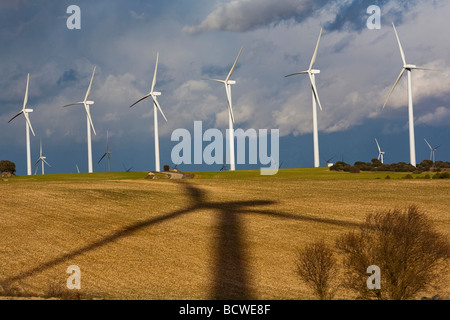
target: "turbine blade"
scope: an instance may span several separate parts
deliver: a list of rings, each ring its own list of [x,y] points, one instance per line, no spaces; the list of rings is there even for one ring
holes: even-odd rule
[[[403,75],[406,70],[407,69],[403,68],[399,76],[394,84],[394,85],[391,90],[386,100],[384,106],[383,104],[383,109],[385,108],[387,104],[389,99],[393,92],[395,88],[401,79]]]
[[[159,53],[158,51],[157,55],[155,68],[153,80],[151,90],[150,92],[153,93],[156,82],[157,73],[159,57]]]
[[[314,64],[316,60],[318,49],[322,33],[323,29],[321,28],[319,36],[314,53],[314,54],[311,61],[309,69],[309,71],[311,71]]]
[[[434,149],[436,150],[442,146],[443,145],[440,145],[435,148]]]
[[[109,144],[108,139],[109,141],[108,137],[109,139],[109,133],[107,129],[107,139],[106,150],[108,153],[108,148]]]
[[[94,75],[96,70],[96,66],[94,66],[94,68],[90,82],[88,89],[86,93],[86,95],[84,101],[85,102],[86,102],[91,91],[91,89],[93,81]]]
[[[84,104],[87,115],[88,118],[93,131],[96,136],[96,133],[93,123],[90,113],[88,106],[89,105]]]
[[[243,48],[242,46],[237,57],[227,77],[225,81],[226,83],[229,80],[235,68],[239,58],[243,49]]]
[[[29,118],[28,113],[24,112],[24,115],[29,126],[32,132],[33,136],[35,136],[35,134],[30,121]]]
[[[212,79],[211,79],[204,78],[200,80],[213,81],[222,83],[226,83],[225,82],[224,80]]]
[[[167,122],[167,119],[163,112],[159,103],[156,98],[156,96],[152,96],[153,99],[156,105],[160,112],[163,116],[166,122]]]
[[[400,50],[401,55],[404,66],[407,64],[406,61],[405,54],[400,41],[397,31],[395,27],[394,22],[393,24],[392,22],[393,26],[396,36]]]
[[[12,118],[7,122],[9,123],[19,116],[24,112],[22,111],[21,111]]]
[[[40,139],[40,157],[42,157],[42,139]]]
[[[34,169],[41,160],[41,158],[39,158],[34,165],[33,167]]]
[[[24,100],[23,106],[23,110],[25,110],[28,100],[29,83],[29,72],[27,78],[26,90]]]
[[[413,69],[418,70],[434,71],[441,71],[443,70],[433,69],[420,67],[416,67]]]
[[[100,163],[107,154],[105,153],[100,159],[98,162],[98,165]]]
[[[232,103],[231,88],[227,85],[225,85],[226,89],[228,104],[229,111],[232,119],[232,122],[235,123],[233,110],[232,107]]]
[[[145,95],[143,98],[142,98],[137,101],[130,106],[129,108],[131,108],[135,105],[144,100],[150,96],[150,94]]]
[[[378,147],[379,152],[381,153],[381,149],[377,140],[376,138],[375,140]]]
[[[287,75],[284,77],[289,77],[303,74],[307,74],[310,72],[306,71],[302,71],[302,72],[295,73]]]
[[[426,139],[424,139],[427,144],[432,151],[434,149],[432,147]]]
[[[63,107],[67,107],[77,105],[84,105],[84,103],[82,102],[76,102],[78,103],[74,103],[63,106]]]
[[[323,110],[321,105],[319,97],[316,86],[313,80],[313,78],[311,74],[309,74],[309,75],[311,82],[312,87],[314,94],[314,95],[319,106],[321,111]]]
[[[51,166],[47,161],[43,159],[43,162],[49,166],[50,168]]]

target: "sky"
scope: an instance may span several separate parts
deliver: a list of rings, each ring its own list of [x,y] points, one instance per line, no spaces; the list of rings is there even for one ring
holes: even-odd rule
[[[323,32],[315,65],[322,72],[315,78],[323,110],[318,115],[321,166],[326,166],[326,161],[369,162],[378,155],[375,137],[384,151],[386,163],[409,162],[409,142],[406,76],[402,79],[385,108],[381,108],[403,65],[392,24],[395,23],[408,62],[434,71],[415,70],[412,75],[417,162],[431,158],[425,138],[434,146],[443,144],[436,152],[436,160],[450,161],[450,63],[448,59],[450,51],[450,2],[425,0],[405,1],[368,1],[356,0],[336,1],[288,0],[183,0],[75,1],[14,0],[0,2],[0,160],[14,161],[19,175],[26,174],[25,118],[21,116],[8,123],[22,108],[28,72],[30,76],[28,107],[35,111],[29,115],[36,136],[31,137],[32,165],[38,160],[40,139],[49,165],[45,170],[49,174],[76,172],[76,167],[87,173],[86,116],[83,106],[62,107],[67,104],[83,100],[95,65],[96,71],[89,99],[95,101],[91,113],[96,132],[92,139],[94,172],[107,172],[107,161],[97,163],[105,152],[107,130],[112,171],[146,171],[155,169],[154,150],[153,106],[149,98],[130,109],[130,105],[150,91],[157,53],[159,60],[156,90],[162,92],[159,101],[168,121],[159,116],[161,167],[166,164],[172,167],[171,152],[178,142],[170,140],[172,133],[180,128],[193,132],[194,121],[202,121],[204,130],[214,128],[225,131],[228,126],[228,107],[223,84],[201,80],[205,78],[225,79],[241,47],[242,52],[232,78],[237,82],[232,88],[235,129],[280,129],[280,163],[283,168],[313,167],[312,106],[311,87],[307,76],[285,78],[285,75],[308,69],[321,27]],[[370,16],[366,10],[371,4],[381,7],[381,28],[370,30],[366,23]],[[77,5],[81,11],[80,29],[68,29],[67,21],[73,15],[66,10],[71,5]],[[177,167],[184,171],[202,170],[219,171],[222,165],[194,165],[182,164]],[[260,168],[252,165],[237,165],[237,169]]]

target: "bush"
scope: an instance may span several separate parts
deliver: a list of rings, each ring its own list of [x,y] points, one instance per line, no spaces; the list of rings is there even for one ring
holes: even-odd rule
[[[412,175],[410,174],[409,174],[405,176],[404,175],[403,179],[414,179]]]
[[[164,171],[170,171],[170,166],[168,165],[164,165]]]
[[[336,291],[334,288],[333,281],[336,277],[336,260],[333,255],[332,249],[322,240],[309,245],[298,253],[297,264],[297,272],[308,287],[311,288],[320,300],[325,300],[332,299]]]
[[[12,162],[7,160],[3,160],[1,161],[0,162],[0,173],[5,172],[7,172],[13,174],[17,171],[16,170],[15,163]]]
[[[390,179],[392,178],[388,175],[384,178],[386,179]]]
[[[380,299],[403,300],[414,298],[418,293],[431,287],[442,285],[440,281],[442,273],[445,269],[450,255],[450,244],[446,236],[438,233],[427,216],[415,206],[411,206],[406,211],[396,210],[369,214],[358,232],[350,232],[337,239],[336,246],[344,255],[344,264],[345,268],[344,285],[358,294],[359,298],[368,299]],[[375,265],[381,268],[381,290],[368,290],[366,283],[368,276],[365,271],[370,265]]]
[[[444,172],[440,173],[436,173],[434,176],[433,174],[433,179],[450,179],[450,173],[448,172]]]
[[[357,167],[353,166],[349,168],[349,172],[352,173],[360,173],[361,170]]]
[[[348,164],[344,162],[339,161],[331,167],[330,166],[330,170],[335,171],[346,171],[348,172],[351,166]]]

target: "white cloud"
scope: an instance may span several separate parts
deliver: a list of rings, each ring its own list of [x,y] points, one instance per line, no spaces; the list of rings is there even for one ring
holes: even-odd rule
[[[450,109],[445,107],[438,107],[432,112],[423,115],[416,120],[416,124],[441,125],[444,124],[448,124],[450,120]]]
[[[232,0],[232,1],[219,4],[201,23],[195,26],[186,26],[183,30],[185,33],[192,34],[217,30],[232,31],[246,31],[255,29],[257,27],[266,26],[283,20],[287,20],[311,11],[314,6],[314,1],[310,0],[285,0],[281,1],[265,0]]]

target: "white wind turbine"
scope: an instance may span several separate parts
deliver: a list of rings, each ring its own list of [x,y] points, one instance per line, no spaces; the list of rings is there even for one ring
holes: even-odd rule
[[[23,114],[26,120],[26,137],[27,159],[27,175],[32,175],[31,162],[30,141],[30,136],[29,132],[30,128],[33,135],[34,136],[36,135],[35,134],[30,121],[29,117],[29,113],[33,113],[33,109],[27,109],[26,107],[28,100],[29,77],[29,74],[28,73],[27,80],[26,89],[23,106],[22,110],[11,119],[10,119],[8,123],[9,123],[22,114]]]
[[[231,89],[231,85],[236,84],[236,81],[230,79],[233,73],[239,58],[244,47],[241,47],[238,55],[232,67],[225,80],[211,79],[201,79],[206,80],[219,82],[224,84],[226,92],[228,102],[229,120],[229,130],[228,135],[229,145],[230,167],[230,171],[236,171],[235,163],[234,140],[234,129],[233,125],[235,121],[233,111],[232,102]]]
[[[96,134],[95,129],[92,120],[90,112],[90,105],[94,105],[94,101],[89,101],[87,100],[90,93],[94,76],[96,70],[96,66],[94,68],[88,89],[85,96],[84,101],[75,103],[67,105],[63,107],[67,107],[75,105],[84,105],[86,111],[87,119],[87,133],[88,155],[88,169],[89,173],[93,173],[92,155],[92,151],[91,130],[91,126],[95,136]]]
[[[131,105],[130,108],[149,97],[152,97],[154,109],[154,129],[155,151],[155,171],[160,172],[160,162],[159,143],[158,120],[158,109],[166,121],[167,123],[167,119],[163,112],[159,103],[158,102],[156,97],[161,95],[161,92],[155,92],[154,89],[156,83],[157,69],[158,67],[159,53],[157,53],[156,64],[154,74],[153,83],[152,81],[151,91],[146,95]]]
[[[409,126],[410,148],[410,165],[417,166],[416,158],[415,145],[414,120],[413,104],[412,91],[412,83],[411,76],[412,70],[428,70],[430,69],[420,68],[415,65],[407,64],[404,51],[401,44],[397,31],[393,22],[393,27],[395,32],[399,47],[403,63],[403,67],[386,100],[385,104],[383,105],[383,109],[385,108],[391,95],[404,74],[407,70],[408,82],[408,94],[409,116]]]
[[[35,167],[37,166],[40,161],[42,165],[42,175],[44,175],[44,164],[46,164],[50,167],[52,166],[45,160],[46,158],[47,157],[43,156],[42,147],[42,138],[40,141],[40,155],[34,166]]]
[[[375,140],[378,148],[379,153],[378,157],[378,161],[379,159],[383,165],[384,163],[384,158],[385,152],[382,151],[378,142],[376,138]]]
[[[292,74],[285,76],[288,77],[304,74],[308,74],[309,76],[312,88],[312,96],[313,118],[313,129],[314,151],[314,165],[316,168],[320,167],[319,147],[318,132],[317,107],[317,103],[322,111],[322,108],[319,97],[315,81],[315,75],[320,74],[320,70],[313,69],[313,66],[316,60],[319,45],[322,33],[322,28],[321,28],[319,36],[313,56],[308,70],[301,72]]]
[[[111,152],[109,152],[109,147],[108,138],[109,134],[107,130],[107,138],[106,151],[103,156],[102,156],[98,162],[99,165],[100,163],[106,155],[108,158],[108,172],[110,172],[110,168]]]
[[[429,147],[431,151],[430,157],[430,161],[431,159],[434,165],[435,163],[435,154],[436,150],[442,146],[443,145],[436,146],[438,147],[433,148],[430,144],[426,139],[424,139],[427,144]]]

